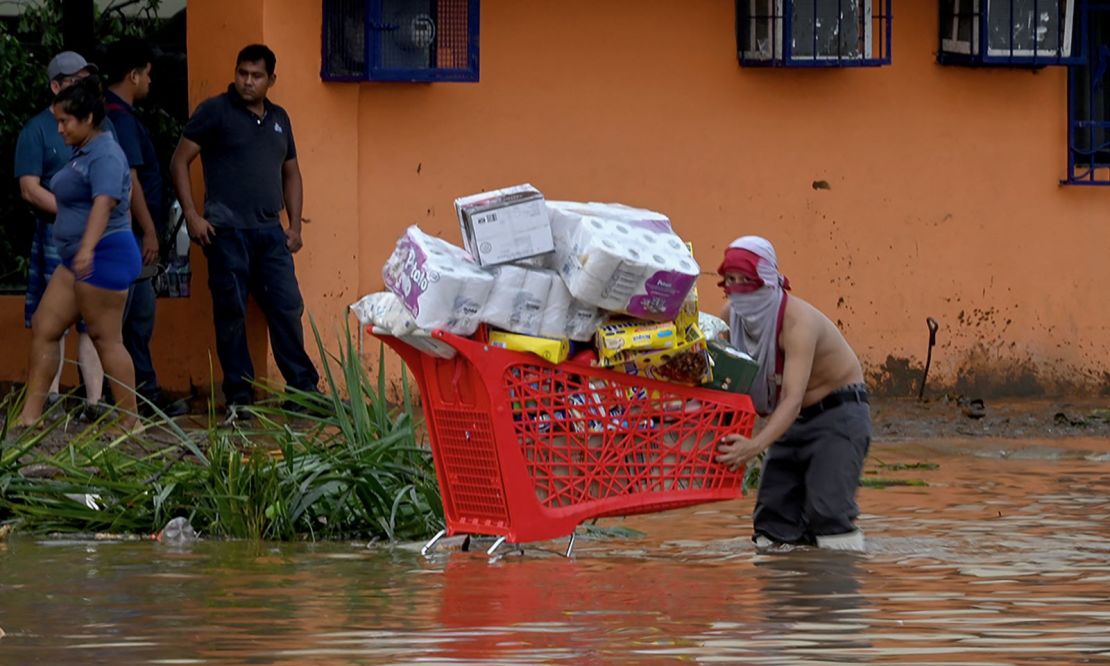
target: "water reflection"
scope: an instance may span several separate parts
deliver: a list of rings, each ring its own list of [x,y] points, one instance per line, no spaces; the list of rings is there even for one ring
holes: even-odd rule
[[[580,540],[574,561],[559,557],[560,543],[491,561],[479,553],[455,553],[426,559],[405,550],[377,551],[350,544],[294,545],[202,542],[183,550],[147,543],[37,542],[17,539],[0,549],[0,664],[51,663],[580,663],[684,661],[765,664],[843,663],[986,664],[1094,662],[1110,658],[1110,461],[1090,454],[1097,443],[1079,443],[1053,453],[988,458],[982,450],[901,447],[879,450],[885,462],[932,460],[941,469],[904,475],[927,478],[931,486],[863,490],[861,498],[870,551],[865,555],[799,550],[788,554],[758,555],[748,541],[750,501],[698,507],[676,513],[637,517],[622,524],[646,534],[642,539]]]

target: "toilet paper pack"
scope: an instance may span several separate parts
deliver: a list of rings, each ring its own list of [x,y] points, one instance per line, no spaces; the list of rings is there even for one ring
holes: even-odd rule
[[[587,342],[594,336],[597,326],[601,324],[606,316],[597,307],[574,298],[561,278],[555,273],[544,311],[539,335],[543,337],[558,338],[567,338],[574,341]]]
[[[542,335],[544,318],[550,316],[557,316],[557,313],[549,315],[547,308],[550,295],[556,282],[562,282],[554,271],[534,269],[512,264],[506,264],[487,269],[494,277],[494,284],[481,316],[482,321],[511,332],[533,336]],[[561,334],[547,337],[565,337]],[[562,317],[566,318],[564,306]]]
[[[475,264],[464,250],[423,232],[415,225],[409,227],[397,243],[396,248],[383,267],[383,277],[387,288],[399,297],[406,308],[412,315],[418,327],[427,330],[441,329],[460,335],[472,335],[481,322],[481,313],[487,302],[494,283],[494,278]]]
[[[656,321],[674,320],[695,282],[700,269],[686,245],[671,229],[669,220],[659,213],[615,204],[548,202],[558,269],[573,297],[598,307]]]

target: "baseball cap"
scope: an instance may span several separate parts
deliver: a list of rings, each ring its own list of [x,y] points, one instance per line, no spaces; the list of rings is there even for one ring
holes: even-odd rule
[[[56,55],[49,63],[47,69],[48,79],[53,80],[65,76],[71,76],[83,70],[93,73],[97,71],[96,65],[90,63],[82,56],[78,53],[71,51],[65,51]]]

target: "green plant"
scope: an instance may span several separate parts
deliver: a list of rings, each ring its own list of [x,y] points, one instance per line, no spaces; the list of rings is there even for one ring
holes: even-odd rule
[[[348,333],[337,354],[328,354],[314,326],[328,385],[328,395],[298,392],[273,394],[275,404],[256,407],[257,420],[251,429],[221,425],[211,415],[207,427],[189,432],[165,420],[146,423],[146,433],[104,441],[103,424],[93,424],[74,434],[58,450],[48,451],[45,444],[61,419],[41,431],[29,431],[10,439],[5,429],[0,456],[0,515],[21,519],[21,530],[154,533],[172,516],[187,516],[198,531],[211,536],[264,539],[351,538],[417,539],[431,534],[442,526],[441,504],[429,451],[417,443],[412,407],[390,405],[385,398],[384,351],[376,380],[366,374]],[[11,395],[2,403],[11,419],[20,400]],[[28,475],[29,469],[49,472],[45,477]],[[340,376],[345,380],[348,397],[342,398]]]

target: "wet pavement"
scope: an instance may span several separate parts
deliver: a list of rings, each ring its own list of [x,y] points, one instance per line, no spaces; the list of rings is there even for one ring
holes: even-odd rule
[[[0,664],[127,664],[610,663],[732,663],[1065,664],[1110,662],[1110,446],[1104,439],[951,440],[875,445],[868,468],[871,478],[927,484],[861,490],[868,553],[860,555],[803,550],[785,554],[758,555],[747,540],[752,499],[601,523],[639,531],[644,536],[578,540],[573,560],[559,556],[565,542],[540,544],[492,562],[481,553],[443,553],[428,559],[406,549],[369,549],[357,544],[292,544],[205,542],[177,549],[157,544],[34,540],[18,535],[0,549]],[[938,468],[897,469],[913,463],[935,463]]]

